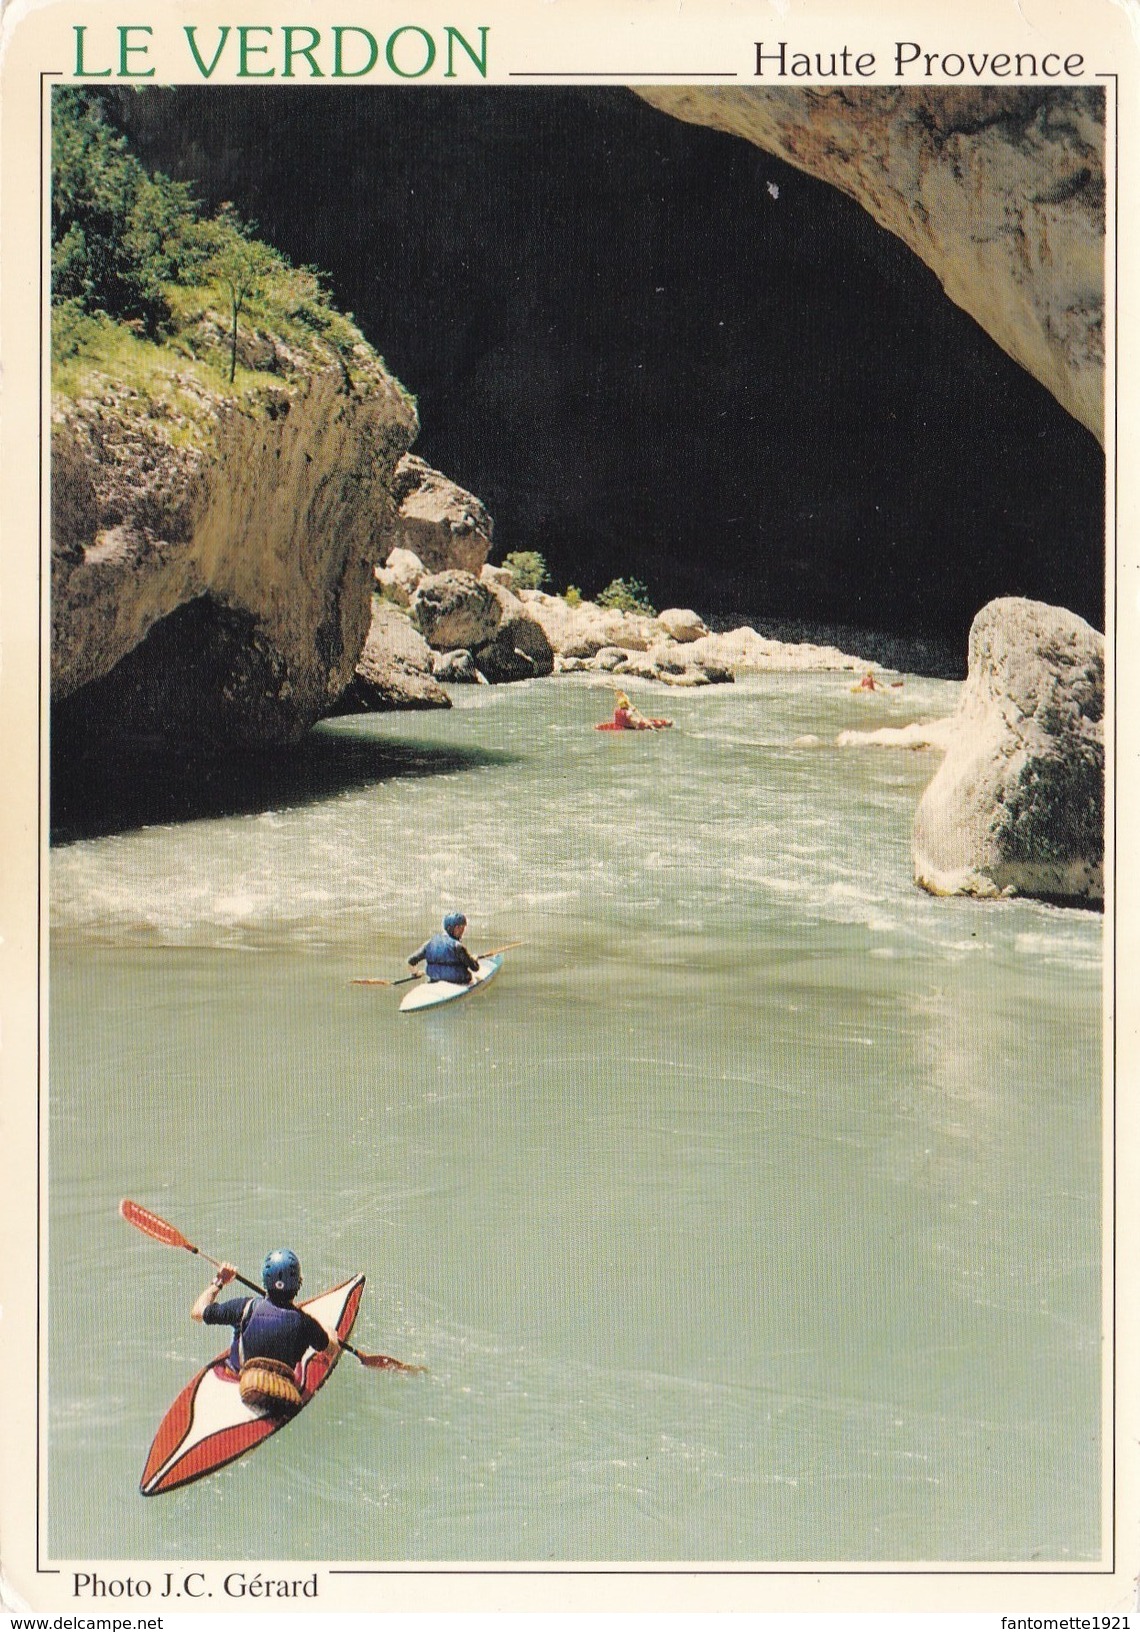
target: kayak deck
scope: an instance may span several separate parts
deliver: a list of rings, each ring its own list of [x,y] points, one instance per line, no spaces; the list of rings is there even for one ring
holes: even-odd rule
[[[594,730],[608,732],[658,730],[669,729],[673,724],[672,720],[665,719],[648,719],[639,723],[633,722],[623,725],[613,721],[604,722],[595,725]]]
[[[468,996],[492,978],[497,973],[503,962],[502,954],[481,959],[470,983],[465,985],[444,981],[420,982],[405,996],[400,1005],[400,1013],[417,1012]]]
[[[216,1471],[273,1435],[296,1415],[268,1416],[252,1410],[241,1400],[237,1378],[227,1366],[228,1348],[194,1376],[172,1404],[156,1431],[140,1483],[140,1491],[145,1497],[168,1492]],[[299,1305],[342,1343],[348,1337],[355,1322],[366,1278],[359,1274],[324,1293]],[[330,1361],[325,1353],[308,1349],[300,1362],[298,1383],[304,1408],[337,1365],[339,1354]]]

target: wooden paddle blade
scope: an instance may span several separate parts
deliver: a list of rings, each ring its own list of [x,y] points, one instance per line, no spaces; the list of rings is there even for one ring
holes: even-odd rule
[[[344,1345],[364,1367],[371,1369],[395,1370],[410,1375],[426,1374],[427,1368],[422,1366],[407,1364],[387,1355],[366,1353],[350,1345]]]
[[[193,1252],[198,1251],[174,1226],[131,1200],[124,1198],[120,1204],[120,1213],[124,1219],[145,1234],[165,1245],[185,1248]]]
[[[350,983],[355,985],[370,986],[377,986],[386,987],[395,983],[392,980],[376,978],[354,978]]]
[[[523,940],[510,943],[493,948],[478,955],[479,961],[494,956],[501,954],[526,944]]]

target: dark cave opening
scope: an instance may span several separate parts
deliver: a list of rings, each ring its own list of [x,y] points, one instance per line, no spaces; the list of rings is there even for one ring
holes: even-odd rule
[[[1096,441],[944,295],[932,273],[850,199],[738,139],[671,119],[621,89],[367,89],[281,88],[150,89],[119,98],[124,120],[145,160],[195,184],[210,205],[229,198],[293,259],[325,268],[336,293],[419,401],[423,429],[416,451],[482,497],[496,520],[496,559],[510,549],[540,549],[559,588],[572,581],[590,595],[617,574],[644,579],[657,605],[684,604],[723,620],[793,620],[946,638],[962,652],[972,615],[995,594],[1021,594],[1064,605],[1103,627],[1105,462]]]

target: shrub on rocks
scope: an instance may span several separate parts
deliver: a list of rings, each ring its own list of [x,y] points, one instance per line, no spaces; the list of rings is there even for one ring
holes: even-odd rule
[[[597,596],[597,605],[607,609],[641,614],[653,618],[656,614],[650,601],[648,587],[637,578],[614,578]]]
[[[540,590],[550,577],[544,557],[537,551],[512,551],[504,558],[503,567],[510,573],[513,585],[517,589]]]

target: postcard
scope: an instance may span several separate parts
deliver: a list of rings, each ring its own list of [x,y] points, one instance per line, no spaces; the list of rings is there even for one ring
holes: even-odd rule
[[[167,1615],[506,1610],[983,1611],[1014,1624],[1127,1627],[1137,1613],[1136,870],[1130,838],[1137,616],[1136,486],[1126,451],[1140,364],[1132,327],[1140,137],[1136,19],[1121,5],[945,5],[539,0],[434,6],[67,0],[4,11],[0,243],[4,371],[0,703],[3,713],[4,1410],[0,1548],[5,1610],[158,1627]]]

